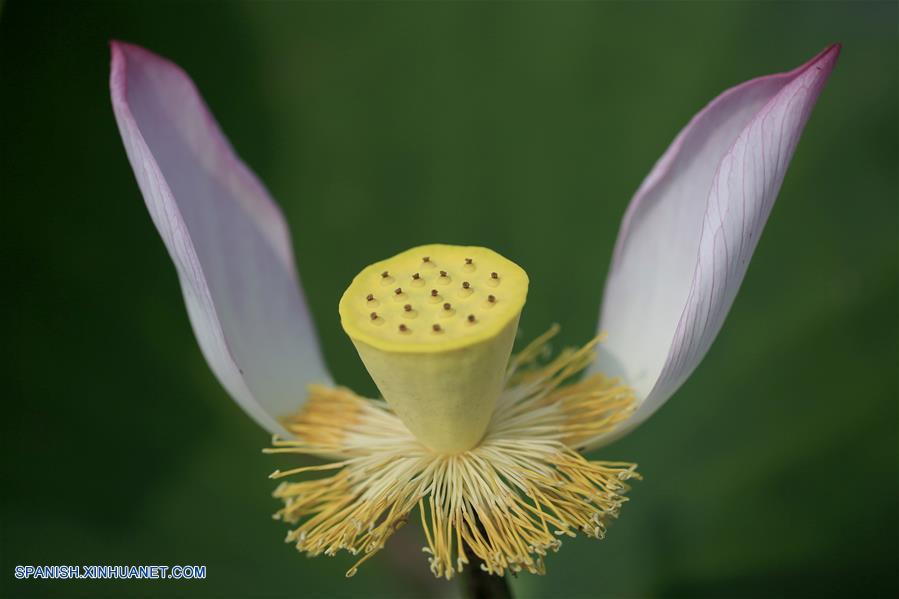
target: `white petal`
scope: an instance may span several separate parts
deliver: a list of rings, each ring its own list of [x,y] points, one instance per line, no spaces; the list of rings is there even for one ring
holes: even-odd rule
[[[284,433],[276,418],[298,409],[304,400],[306,384],[331,382],[319,351],[316,333],[296,274],[289,232],[281,213],[259,181],[234,153],[189,77],[176,65],[138,46],[113,41],[110,87],[115,116],[131,164],[151,216],[176,267],[193,329],[208,363],[224,387],[249,415],[271,432]]]
[[[623,219],[605,291],[599,326],[609,337],[592,369],[620,376],[636,390],[641,404],[635,415],[612,435],[618,437],[639,424],[661,406],[695,370],[717,335],[737,293],[807,119],[838,57],[840,46],[834,45],[794,71],[755,79],[724,92],[691,120],[651,171],[633,199]]]

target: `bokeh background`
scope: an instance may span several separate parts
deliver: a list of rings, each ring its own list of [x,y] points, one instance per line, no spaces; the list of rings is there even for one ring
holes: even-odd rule
[[[522,324],[528,338],[559,321],[564,344],[590,338],[619,220],[633,191],[682,125],[715,94],[747,78],[796,67],[832,41],[844,42],[843,55],[808,126],[740,295],[716,344],[697,372],[661,412],[630,436],[598,453],[603,458],[639,461],[644,478],[605,541],[568,540],[543,577],[523,575],[512,582],[519,597],[750,596],[895,596],[899,593],[897,275],[897,130],[897,6],[896,2],[691,3],[541,2],[53,3],[11,0],[0,14],[0,119],[4,286],[0,595],[5,596],[389,597],[454,596],[456,586],[430,581],[417,526],[408,526],[393,546],[346,580],[350,557],[307,559],[282,542],[286,526],[270,519],[273,459],[259,453],[269,439],[231,402],[208,369],[192,336],[173,268],[146,213],[114,124],[107,88],[109,37],[140,43],[179,62],[192,74],[234,145],[283,205],[328,363],[337,379],[365,393],[375,391],[338,324],[336,300],[361,265],[433,240],[490,245],[528,268],[533,286]],[[14,564],[207,564],[207,580],[128,582],[14,581]]]

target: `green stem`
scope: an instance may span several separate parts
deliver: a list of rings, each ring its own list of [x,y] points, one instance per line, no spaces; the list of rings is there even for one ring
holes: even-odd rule
[[[472,551],[470,547],[466,546],[466,553],[470,560],[464,571],[465,585],[465,592],[468,599],[512,599],[512,593],[506,577],[490,574],[481,568],[483,561]],[[479,518],[475,514],[475,521],[482,534],[486,536],[486,532]]]
[[[472,554],[471,559],[465,570],[465,592],[468,599],[512,599],[512,593],[506,577],[489,574],[481,569],[481,560]]]

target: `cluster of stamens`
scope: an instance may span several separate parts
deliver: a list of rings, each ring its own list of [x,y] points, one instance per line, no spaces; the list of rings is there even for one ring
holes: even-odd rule
[[[353,576],[361,565],[382,549],[396,530],[418,513],[424,532],[429,565],[433,575],[449,579],[472,566],[495,576],[526,571],[537,574],[545,573],[544,557],[559,548],[563,539],[581,534],[600,539],[627,499],[628,479],[640,479],[634,463],[589,461],[575,450],[610,432],[631,415],[636,403],[631,389],[598,373],[568,384],[569,379],[593,362],[596,339],[579,349],[569,349],[546,361],[549,340],[559,331],[556,326],[511,359],[505,378],[507,389],[499,396],[486,434],[476,446],[465,452],[445,454],[428,449],[384,402],[364,399],[348,390],[311,386],[309,399],[301,411],[283,421],[292,438],[276,438],[267,453],[308,455],[325,458],[330,462],[274,471],[272,479],[291,478],[279,485],[274,494],[285,503],[274,517],[294,525],[285,540],[309,555],[333,555],[344,549],[357,557],[345,575]]]

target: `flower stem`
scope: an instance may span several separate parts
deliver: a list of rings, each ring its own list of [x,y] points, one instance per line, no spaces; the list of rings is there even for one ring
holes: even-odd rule
[[[512,599],[512,595],[511,590],[505,577],[493,575],[481,570],[480,565],[481,561],[476,556],[465,570],[465,592],[468,599]]]
[[[464,571],[465,587],[464,593],[468,599],[512,599],[512,593],[506,577],[490,574],[481,568],[483,561],[466,545],[466,552],[470,558],[470,562]],[[486,534],[479,518],[475,515],[475,521],[482,534]]]

